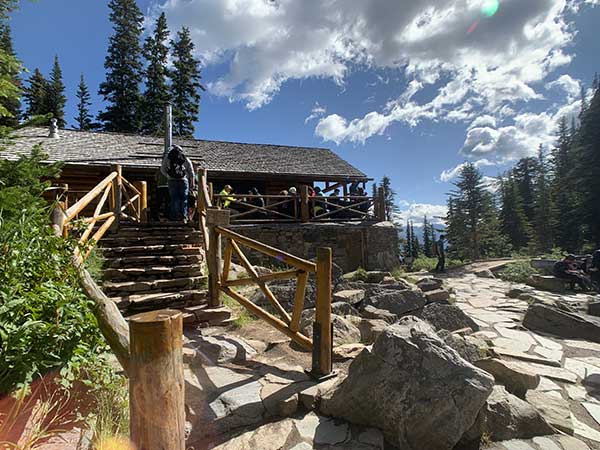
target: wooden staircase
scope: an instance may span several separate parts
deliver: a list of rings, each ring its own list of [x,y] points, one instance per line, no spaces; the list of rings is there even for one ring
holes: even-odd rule
[[[105,260],[102,289],[106,295],[114,301],[125,316],[141,312],[168,308],[181,310],[184,314],[184,323],[188,325],[196,324],[215,325],[227,324],[231,320],[228,308],[208,308],[206,288],[207,277],[203,273],[204,254],[202,233],[190,225],[172,222],[153,222],[145,224],[136,223],[132,224],[122,222],[118,233],[102,238],[100,244]]]

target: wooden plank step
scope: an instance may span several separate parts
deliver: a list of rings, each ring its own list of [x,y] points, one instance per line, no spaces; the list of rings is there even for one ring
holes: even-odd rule
[[[107,248],[121,247],[140,246],[146,246],[166,244],[201,244],[202,240],[201,236],[197,234],[188,234],[172,235],[166,234],[164,235],[148,236],[144,235],[126,236],[120,236],[103,239],[101,241],[102,247]]]
[[[187,277],[141,281],[113,282],[107,282],[103,283],[102,290],[109,296],[124,296],[132,294],[170,292],[181,290],[186,290],[197,289],[206,285],[207,279],[206,275],[196,277]]]
[[[177,278],[195,276],[202,276],[202,266],[198,264],[185,265],[155,266],[150,265],[138,267],[120,268],[108,268],[103,271],[103,276],[104,280],[112,282],[125,281],[141,281],[161,279]]]
[[[180,255],[146,255],[109,258],[105,258],[105,267],[110,268],[121,268],[141,266],[152,265],[178,265],[199,264],[203,262],[203,257],[199,254],[184,254]]]
[[[184,244],[160,244],[162,245],[134,246],[106,248],[101,248],[104,256],[109,258],[112,257],[116,257],[134,255],[183,255],[198,254],[200,251],[200,247],[196,245]]]
[[[207,302],[207,292],[204,290],[180,290],[182,291],[147,294],[135,294],[119,297],[110,297],[121,310],[125,310],[129,315],[137,312],[167,308],[181,308],[197,306]]]

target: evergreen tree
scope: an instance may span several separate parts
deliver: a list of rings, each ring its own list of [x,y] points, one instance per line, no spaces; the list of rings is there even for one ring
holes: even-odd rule
[[[206,90],[201,83],[200,62],[193,57],[194,45],[191,39],[189,28],[184,27],[177,33],[176,41],[171,41],[171,45],[173,58],[173,69],[171,73],[171,96],[173,104],[173,128],[174,132],[181,136],[192,136],[194,132],[194,122],[198,120],[200,97],[199,90]]]
[[[10,28],[7,22],[0,20],[0,84],[6,87],[6,95],[0,95],[0,127],[12,127],[16,126],[21,115],[20,91],[21,83],[20,77],[21,67],[16,58],[12,42]]]
[[[427,216],[424,216],[423,223],[423,252],[426,257],[432,257],[432,243],[433,243],[431,234],[433,230],[432,229],[427,219]]]
[[[482,179],[482,173],[471,163],[466,163],[460,172],[458,181],[454,183],[457,188],[449,194],[447,222],[448,226],[447,233],[454,255],[461,259],[478,259],[484,256],[494,256],[506,246],[506,240],[501,237],[495,204],[490,193],[486,191]]]
[[[534,203],[535,207],[534,227],[534,233],[537,250],[541,252],[549,252],[554,246],[554,237],[555,217],[554,202],[551,194],[548,164],[544,152],[543,146],[541,144],[538,151],[538,160],[537,164],[538,170],[537,177],[535,181],[535,199]]]
[[[395,202],[395,197],[396,193],[391,186],[391,179],[387,176],[383,176],[380,184],[384,191],[385,217],[387,221],[393,221],[393,217],[394,213],[398,212],[398,208]]]
[[[64,108],[66,103],[66,98],[64,94],[65,88],[62,78],[62,71],[59,64],[58,56],[55,56],[47,91],[46,104],[47,112],[52,113],[53,117],[57,119],[59,128],[65,128]]]
[[[30,78],[28,87],[24,91],[23,95],[27,104],[25,115],[28,119],[39,115],[44,115],[48,113],[48,104],[47,100],[49,89],[49,83],[37,67]]]
[[[507,237],[513,248],[520,250],[527,246],[531,232],[529,223],[526,216],[518,184],[511,173],[507,178],[500,180],[500,194],[501,198],[500,223],[502,233]]]
[[[562,117],[559,123],[557,144],[553,152],[554,174],[553,193],[557,214],[556,244],[563,249],[574,252],[582,245],[582,231],[581,222],[577,212],[578,195],[574,178],[576,157],[572,145],[576,136],[570,136],[567,127],[566,118]]]
[[[594,244],[594,248],[600,248],[600,89],[596,89],[588,107],[582,117],[577,144],[577,149],[573,152],[577,160],[576,183],[580,195],[578,199],[581,212],[581,221],[586,224],[589,240]]]
[[[418,237],[414,232],[414,225],[412,221],[411,221],[410,225],[411,231],[411,239],[412,241],[411,245],[412,255],[414,258],[418,258],[420,253],[420,244],[418,238]]]
[[[406,237],[405,252],[405,256],[408,257],[412,257],[413,255],[413,249],[412,247],[413,243],[413,239],[411,233],[411,229],[410,222],[407,218],[406,227]]]
[[[141,131],[146,134],[158,135],[164,133],[164,106],[170,101],[170,94],[167,82],[168,69],[167,68],[169,50],[166,44],[169,34],[166,17],[163,11],[156,21],[153,35],[147,37],[143,47],[143,54],[148,63],[145,73],[146,79],[146,88],[143,96],[142,117],[142,124]]]
[[[75,118],[79,130],[89,130],[95,127],[94,126],[89,110],[89,106],[91,105],[90,98],[90,94],[83,75],[82,73],[80,79],[76,96],[78,100],[77,109],[77,115]]]
[[[107,108],[99,114],[99,118],[103,123],[104,129],[108,131],[133,132],[139,131],[140,125],[140,96],[139,87],[142,77],[140,38],[142,31],[143,15],[134,0],[110,0],[109,7],[111,9],[110,20],[113,24],[114,34],[110,37],[108,50],[104,65],[106,69],[106,79],[100,86],[99,93],[108,104]]]
[[[529,225],[533,222],[535,214],[534,202],[535,196],[535,187],[534,187],[538,169],[537,164],[537,160],[534,158],[521,158],[511,172],[522,202],[522,207]]]

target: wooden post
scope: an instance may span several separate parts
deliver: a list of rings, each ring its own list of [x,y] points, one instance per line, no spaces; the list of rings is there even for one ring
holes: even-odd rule
[[[331,374],[332,370],[332,352],[333,342],[331,316],[332,282],[332,252],[331,248],[325,248],[321,247],[317,249],[316,298],[316,313],[313,334],[313,375],[317,377],[322,377]]]
[[[207,258],[207,263],[209,274],[209,285],[208,294],[210,307],[218,307],[222,306],[219,287],[220,283],[220,276],[222,268],[221,237],[216,228],[217,226],[227,227],[229,224],[229,219],[230,211],[226,209],[209,208],[207,211],[207,223],[209,239]]]
[[[305,223],[309,222],[310,218],[309,209],[309,188],[307,185],[303,185],[300,187],[301,203],[301,221]]]
[[[52,226],[55,236],[64,237],[66,231],[64,228],[65,217],[66,217],[64,210],[64,204],[61,202],[56,202],[53,212],[52,217]]]
[[[111,230],[115,232],[119,230],[121,212],[122,202],[122,194],[121,190],[122,186],[122,173],[121,166],[117,164],[111,166],[111,172],[117,172],[117,176],[112,180],[113,202],[112,200],[113,211],[115,214],[115,220],[111,226]]]
[[[139,181],[132,184],[137,188],[140,193],[140,196],[138,200],[138,207],[139,207],[138,211],[140,218],[140,223],[147,223],[148,219],[147,208],[148,203],[147,194],[147,181]]]
[[[383,187],[379,187],[378,190],[377,194],[378,194],[377,198],[378,208],[377,207],[378,213],[378,219],[381,221],[385,221],[386,219],[385,197],[385,193]]]
[[[130,438],[136,449],[143,450],[185,450],[185,415],[184,376],[182,350],[183,320],[181,312],[172,310],[162,310],[138,314],[132,317],[129,322],[130,336],[130,359],[128,368],[130,407]]]

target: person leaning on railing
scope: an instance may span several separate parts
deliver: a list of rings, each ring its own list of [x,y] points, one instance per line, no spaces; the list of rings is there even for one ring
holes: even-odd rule
[[[218,208],[229,208],[231,203],[236,199],[230,194],[233,192],[233,188],[229,185],[225,185],[224,187],[219,194],[219,198],[217,204]]]

